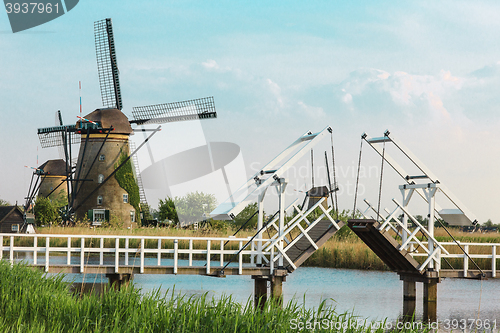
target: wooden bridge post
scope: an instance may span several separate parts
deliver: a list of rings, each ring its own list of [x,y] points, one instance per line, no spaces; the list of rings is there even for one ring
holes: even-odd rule
[[[405,279],[403,281],[403,315],[405,319],[412,319],[414,316],[416,305],[416,284],[415,280]]]
[[[117,273],[113,273],[111,274],[106,274],[107,279],[108,277],[110,287],[119,290],[123,287],[127,287],[129,285],[131,278],[132,280],[133,275],[128,273],[122,274]]]
[[[272,298],[277,301],[277,302],[281,307],[283,304],[283,299],[282,290],[283,282],[286,280],[285,276],[273,276],[271,279],[271,298]]]
[[[423,314],[424,320],[427,320],[433,322],[437,320],[437,285],[440,279],[430,279],[424,283],[423,298]]]
[[[264,310],[268,295],[268,287],[267,282],[269,281],[269,277],[267,276],[252,276],[252,279],[254,279],[254,302],[255,308],[259,308],[262,310]]]

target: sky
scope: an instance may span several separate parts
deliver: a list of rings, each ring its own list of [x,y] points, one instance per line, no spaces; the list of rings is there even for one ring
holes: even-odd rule
[[[0,14],[0,136],[0,199],[22,203],[27,193],[32,170],[24,166],[36,166],[59,156],[58,149],[41,149],[36,128],[54,125],[54,112],[61,110],[65,123],[74,123],[79,112],[79,80],[82,84],[83,113],[87,114],[101,106],[94,47],[93,22],[108,17],[112,17],[125,113],[131,115],[132,107],[214,96],[218,118],[201,122],[206,142],[231,142],[241,147],[241,172],[250,176],[307,130],[317,132],[330,125],[333,129],[337,181],[339,185],[339,205],[341,209],[352,209],[361,134],[365,132],[370,136],[382,136],[386,128],[401,141],[484,223],[487,219],[500,224],[500,216],[497,207],[500,178],[497,174],[500,149],[496,135],[500,122],[498,110],[500,82],[500,3],[493,1],[407,1],[403,2],[337,1],[104,1],[82,0],[73,10],[50,22],[23,32],[12,34],[6,12]],[[359,196],[375,204],[378,199],[381,159],[365,144],[362,155],[362,166],[371,171],[361,175]],[[386,166],[383,174],[381,206],[393,210],[392,198],[401,199],[397,185],[404,183]],[[181,136],[167,136],[182,130],[188,134],[187,125],[166,124],[156,142],[160,147],[180,147],[185,139]],[[310,172],[290,176],[290,198],[301,194],[312,182]],[[315,165],[323,163],[324,151],[332,151],[328,138],[315,148]],[[315,173],[316,186],[326,179],[324,170]],[[139,160],[142,169],[148,166],[148,161],[142,156]],[[306,159],[298,164],[307,170],[310,161]],[[413,213],[425,215],[425,210],[418,206]]]

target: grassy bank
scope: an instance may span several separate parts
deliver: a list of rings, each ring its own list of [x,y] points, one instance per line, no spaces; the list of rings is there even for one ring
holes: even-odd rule
[[[334,237],[325,243],[320,249],[313,253],[311,257],[306,260],[302,266],[334,268],[362,269],[383,270],[388,270],[388,267],[377,257],[373,251],[366,246],[362,241],[357,238],[349,239],[337,239]]]
[[[216,300],[205,297],[163,296],[158,292],[142,295],[133,287],[125,288],[121,291],[109,290],[100,296],[90,295],[77,296],[69,292],[68,286],[63,282],[61,276],[45,278],[42,273],[21,265],[12,266],[0,261],[0,331],[5,332],[289,332],[308,323],[320,322],[324,325],[308,331],[315,332],[366,332],[369,324],[350,314],[337,314],[333,308],[325,307],[323,303],[313,310],[306,309],[293,303],[289,303],[282,309],[271,302],[267,303],[264,311],[255,310],[252,302],[242,305],[227,297]],[[362,324],[342,330],[341,326],[353,321]],[[375,332],[384,332],[381,328]],[[405,332],[417,332],[409,330]]]

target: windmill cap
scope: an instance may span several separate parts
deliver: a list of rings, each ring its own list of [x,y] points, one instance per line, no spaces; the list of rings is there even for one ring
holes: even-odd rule
[[[43,164],[37,168],[43,170],[45,174],[48,174],[54,176],[66,176],[66,164],[63,159],[58,159],[54,160],[49,160],[47,161]]]
[[[114,129],[111,134],[129,134],[133,133],[131,126],[128,119],[120,110],[112,108],[108,108],[104,109],[97,109],[91,113],[83,117],[94,122],[99,122],[103,128],[109,128],[112,126]]]
[[[321,186],[317,187],[314,187],[312,188],[307,192],[310,197],[328,197],[329,193],[327,186]]]

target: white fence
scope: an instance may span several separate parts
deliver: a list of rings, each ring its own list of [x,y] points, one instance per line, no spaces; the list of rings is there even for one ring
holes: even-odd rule
[[[232,261],[238,265],[238,274],[242,274],[244,261],[243,256],[250,255],[250,264],[254,264],[254,258],[260,254],[269,258],[273,257],[274,251],[257,253],[256,245],[259,241],[268,243],[269,239],[253,239],[245,250],[241,250],[250,240],[250,238],[222,237],[164,237],[142,236],[84,235],[38,234],[0,234],[0,259],[3,259],[4,252],[8,252],[9,260],[13,265],[16,253],[33,253],[32,264],[38,266],[39,256],[44,257],[45,271],[48,272],[51,264],[51,254],[60,256],[66,253],[66,263],[67,267],[77,265],[71,259],[79,256],[80,273],[84,272],[86,264],[86,256],[93,254],[99,254],[99,265],[103,267],[105,255],[114,259],[114,272],[118,273],[120,267],[140,266],[140,273],[144,273],[145,257],[157,257],[157,266],[166,266],[161,260],[168,254],[173,255],[173,271],[176,275],[180,263],[185,264],[185,260],[179,259],[179,255],[186,255],[188,268],[193,266],[193,256],[204,258],[202,265],[206,266],[206,273],[210,274],[213,257],[218,255],[220,266],[224,266],[225,262],[236,256]],[[115,246],[105,247],[105,240],[110,240]],[[186,248],[178,247],[181,241],[189,243]],[[139,244],[138,247],[130,247],[132,241]],[[204,244],[202,248],[195,248],[195,241],[198,247],[200,243]],[[139,265],[135,265],[135,258],[139,257]],[[45,241],[43,246],[39,246],[40,240]],[[75,239],[79,246],[72,246]],[[3,239],[7,239],[6,246]],[[121,265],[120,258],[124,259]],[[152,241],[156,246],[151,246]],[[16,242],[21,244],[16,246]],[[89,246],[93,244],[97,247]],[[229,249],[232,245],[233,249]],[[132,256],[134,260],[130,260]]]

